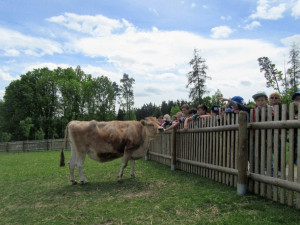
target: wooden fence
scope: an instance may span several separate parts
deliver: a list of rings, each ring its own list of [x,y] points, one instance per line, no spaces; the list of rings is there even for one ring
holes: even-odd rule
[[[0,143],[0,152],[17,152],[36,151],[55,150],[61,150],[62,148],[63,140],[65,139],[50,139],[48,140],[28,141],[7,142],[4,142]],[[69,144],[67,141],[67,149],[70,149]]]
[[[294,161],[300,162],[300,148],[298,144],[300,140],[300,118],[295,118],[295,107],[291,104],[288,111],[286,105],[282,105],[280,110],[278,106],[273,109],[270,107],[264,109],[254,114],[252,109],[251,113],[229,114],[219,117],[203,118],[189,123],[189,127],[188,131],[184,131],[181,124],[178,129],[161,134],[160,137],[151,143],[147,158],[170,166],[172,170],[177,169],[196,174],[237,188],[238,194],[243,194],[247,191],[290,206],[300,207],[300,168]],[[300,111],[300,105],[297,110]]]

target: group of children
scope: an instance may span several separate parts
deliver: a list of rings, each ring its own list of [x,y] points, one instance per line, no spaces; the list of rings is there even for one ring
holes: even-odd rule
[[[261,109],[267,106],[275,107],[275,105],[278,105],[281,118],[281,97],[279,93],[276,92],[270,93],[269,98],[265,92],[258,92],[252,96],[254,100],[255,104],[254,108],[245,105],[244,100],[241,96],[236,96],[229,98],[220,97],[219,100],[223,102],[228,102],[223,108],[217,105],[212,105],[210,114],[208,112],[208,108],[205,104],[198,105],[197,109],[189,109],[189,105],[185,104],[181,106],[181,112],[178,112],[171,120],[170,115],[166,114],[163,118],[159,118],[160,125],[164,127],[166,131],[170,130],[179,125],[179,123],[184,123],[184,130],[187,131],[188,129],[188,122],[200,118],[215,116],[222,114],[233,113],[238,113],[241,111],[245,111],[249,113],[252,108],[253,110],[253,118],[255,122],[255,115],[257,112],[261,112]],[[300,91],[293,93],[292,98],[293,103],[296,107],[300,102]],[[294,119],[297,119],[297,115],[296,115]]]
[[[274,108],[277,104],[279,108],[279,117],[281,120],[281,110],[282,112],[281,98],[280,94],[276,92],[272,93],[268,97],[265,92],[258,92],[252,96],[254,100],[255,104],[254,108],[245,105],[244,100],[241,96],[235,96],[231,98],[226,98],[220,97],[219,100],[223,102],[228,102],[223,108],[217,105],[212,105],[210,114],[206,105],[202,104],[197,107],[197,109],[189,109],[189,105],[185,104],[180,107],[182,111],[177,113],[172,119],[170,117],[167,113],[162,119],[161,117],[160,125],[164,127],[165,131],[168,131],[176,127],[181,123],[184,123],[184,130],[187,131],[188,129],[188,123],[199,118],[211,117],[215,116],[217,117],[224,114],[231,113],[237,114],[241,111],[245,111],[250,113],[250,110],[253,110],[253,123],[256,119],[256,113],[260,119],[262,113],[262,109],[267,109],[267,106]],[[296,91],[292,96],[293,105],[298,108],[298,106],[300,103],[300,91]],[[294,163],[297,164],[297,151],[296,151],[298,143],[295,136],[294,143],[295,150],[294,153]],[[298,119],[298,113],[296,108],[296,114],[294,118],[288,118],[288,112],[284,119]],[[280,163],[280,155],[278,156],[279,161]],[[294,133],[297,134],[297,132]],[[279,168],[280,171],[280,165]]]

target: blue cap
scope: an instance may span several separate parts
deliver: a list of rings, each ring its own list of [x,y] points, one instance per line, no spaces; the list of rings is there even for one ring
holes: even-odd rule
[[[231,101],[234,101],[240,104],[244,104],[244,99],[240,96],[235,96],[231,98]]]
[[[300,91],[298,91],[292,95],[292,100],[294,100],[298,94],[299,95],[300,95]]]

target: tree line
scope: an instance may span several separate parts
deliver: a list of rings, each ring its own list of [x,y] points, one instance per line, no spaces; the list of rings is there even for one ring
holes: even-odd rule
[[[63,137],[65,128],[68,122],[72,120],[95,120],[100,121],[123,120],[140,120],[148,116],[153,116],[158,117],[167,114],[174,115],[180,110],[180,106],[187,103],[193,108],[200,104],[205,104],[209,108],[213,105],[220,105],[224,104],[218,99],[224,95],[218,89],[212,96],[204,95],[208,93],[205,83],[207,79],[212,79],[206,72],[208,68],[205,59],[200,56],[199,51],[195,49],[193,57],[189,63],[191,67],[191,71],[187,75],[187,84],[186,88],[189,88],[189,97],[191,101],[182,100],[170,101],[163,101],[159,106],[152,103],[145,103],[141,108],[134,108],[134,94],[133,87],[135,80],[125,73],[119,83],[112,82],[107,76],[93,77],[89,74],[85,74],[80,67],[63,69],[58,67],[57,69],[51,70],[47,68],[35,69],[20,76],[20,79],[11,82],[6,89],[3,101],[0,100],[0,142],[23,140],[33,140],[59,138]],[[267,56],[258,58],[258,64],[266,79],[266,86],[272,88],[280,93],[282,97],[282,103],[290,103],[292,94],[298,89],[300,74],[300,53],[298,45],[294,44],[290,51],[288,64],[291,66],[285,72],[279,71]],[[116,114],[116,110],[117,102],[120,106]],[[254,102],[247,102],[251,105]]]
[[[70,68],[64,69],[58,68],[50,71],[48,68],[36,69],[20,76],[20,79],[11,82],[6,89],[3,101],[0,102],[0,135],[1,141],[52,138],[62,137],[66,124],[72,120],[90,120],[94,119],[106,121],[115,119],[115,105],[117,93],[120,93],[120,87],[116,83],[112,82],[105,76],[94,78],[90,75],[83,72],[79,66],[76,69]]]

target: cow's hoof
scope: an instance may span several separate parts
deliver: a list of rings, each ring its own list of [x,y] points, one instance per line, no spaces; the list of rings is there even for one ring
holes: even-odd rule
[[[89,184],[88,183],[88,181],[81,181],[81,185]]]
[[[118,183],[122,183],[124,181],[122,179],[118,179]]]
[[[77,181],[75,180],[71,180],[72,185],[76,185],[77,183]]]

